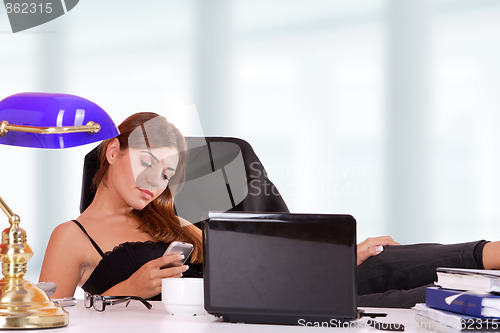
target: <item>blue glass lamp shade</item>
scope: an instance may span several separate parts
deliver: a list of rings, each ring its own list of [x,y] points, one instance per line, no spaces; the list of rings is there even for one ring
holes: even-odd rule
[[[91,122],[99,124],[100,130],[95,133],[86,132],[54,134],[47,134],[20,132],[12,130],[7,132],[4,136],[0,136],[0,144],[28,147],[57,149],[73,147],[107,139],[117,136],[119,133],[113,121],[103,109],[91,101],[74,95],[46,93],[20,93],[8,97],[0,101],[0,123],[5,120],[11,125],[31,126],[44,128],[84,126]]]

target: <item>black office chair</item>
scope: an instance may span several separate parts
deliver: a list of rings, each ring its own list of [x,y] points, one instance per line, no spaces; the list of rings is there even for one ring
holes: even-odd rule
[[[174,200],[175,210],[178,215],[195,224],[206,218],[208,211],[238,211],[261,212],[290,212],[274,184],[269,180],[262,164],[249,143],[239,138],[216,137],[187,137],[188,153],[188,158],[186,166],[186,181]],[[85,156],[80,212],[83,212],[91,203],[95,194],[91,187],[93,178],[99,166],[97,147]]]

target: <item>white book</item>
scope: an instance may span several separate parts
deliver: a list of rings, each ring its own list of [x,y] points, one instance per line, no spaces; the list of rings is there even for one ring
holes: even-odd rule
[[[415,318],[419,324],[420,328],[443,333],[454,332],[491,331],[489,332],[500,331],[500,319],[496,318],[482,318],[469,316],[431,308],[426,306],[425,304],[419,303],[412,308],[415,312]]]
[[[435,284],[443,288],[467,291],[500,293],[500,271],[496,270],[465,269],[453,268],[445,268],[441,267],[436,269],[438,279]]]

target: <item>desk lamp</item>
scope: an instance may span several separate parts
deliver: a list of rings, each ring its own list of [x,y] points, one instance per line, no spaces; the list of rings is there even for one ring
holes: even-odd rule
[[[75,95],[39,93],[20,93],[8,97],[0,102],[0,144],[29,147],[58,149],[77,146],[107,139],[118,135],[118,130],[111,119],[104,110],[92,102]],[[0,329],[33,329],[59,327],[68,325],[68,313],[60,307],[52,302],[45,292],[37,287],[31,282],[24,279],[27,269],[27,261],[33,256],[33,251],[26,242],[26,233],[19,225],[20,219],[0,197],[0,207],[9,219],[10,227],[3,231],[0,247],[0,258],[4,278],[0,279]]]

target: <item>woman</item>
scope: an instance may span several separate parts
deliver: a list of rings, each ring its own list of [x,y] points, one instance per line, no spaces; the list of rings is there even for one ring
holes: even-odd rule
[[[77,285],[92,294],[123,296],[139,296],[144,298],[159,299],[161,292],[161,282],[163,278],[187,276],[201,276],[202,248],[201,231],[174,214],[172,186],[167,185],[182,182],[187,154],[185,140],[179,131],[164,118],[154,113],[137,113],[126,119],[119,127],[120,136],[105,141],[100,144],[101,164],[93,185],[97,187],[94,202],[75,220],[57,226],[50,238],[41,270],[40,281],[56,282],[57,288],[52,297],[60,298],[73,295]],[[187,266],[181,264],[182,258],[177,254],[163,256],[169,244],[174,240],[185,241],[195,246]]]
[[[53,297],[73,296],[77,284],[92,294],[122,296],[139,296],[145,298],[160,299],[162,278],[186,276],[201,276],[202,246],[200,230],[174,214],[172,194],[172,185],[182,183],[186,158],[186,143],[180,132],[164,118],[152,113],[138,113],[128,118],[119,126],[120,134],[117,138],[104,141],[100,146],[101,156],[101,165],[94,180],[97,191],[93,201],[77,220],[63,223],[54,230],[47,248],[39,281],[56,282],[57,288]],[[407,307],[424,300],[425,286],[435,280],[435,268],[439,266],[471,268],[500,268],[500,242],[487,243],[483,241],[455,245],[424,244],[400,246],[388,236],[371,238],[359,244],[357,249],[359,306],[386,306]],[[181,264],[178,255],[162,256],[168,246],[174,239],[194,243],[194,250],[188,267]]]

